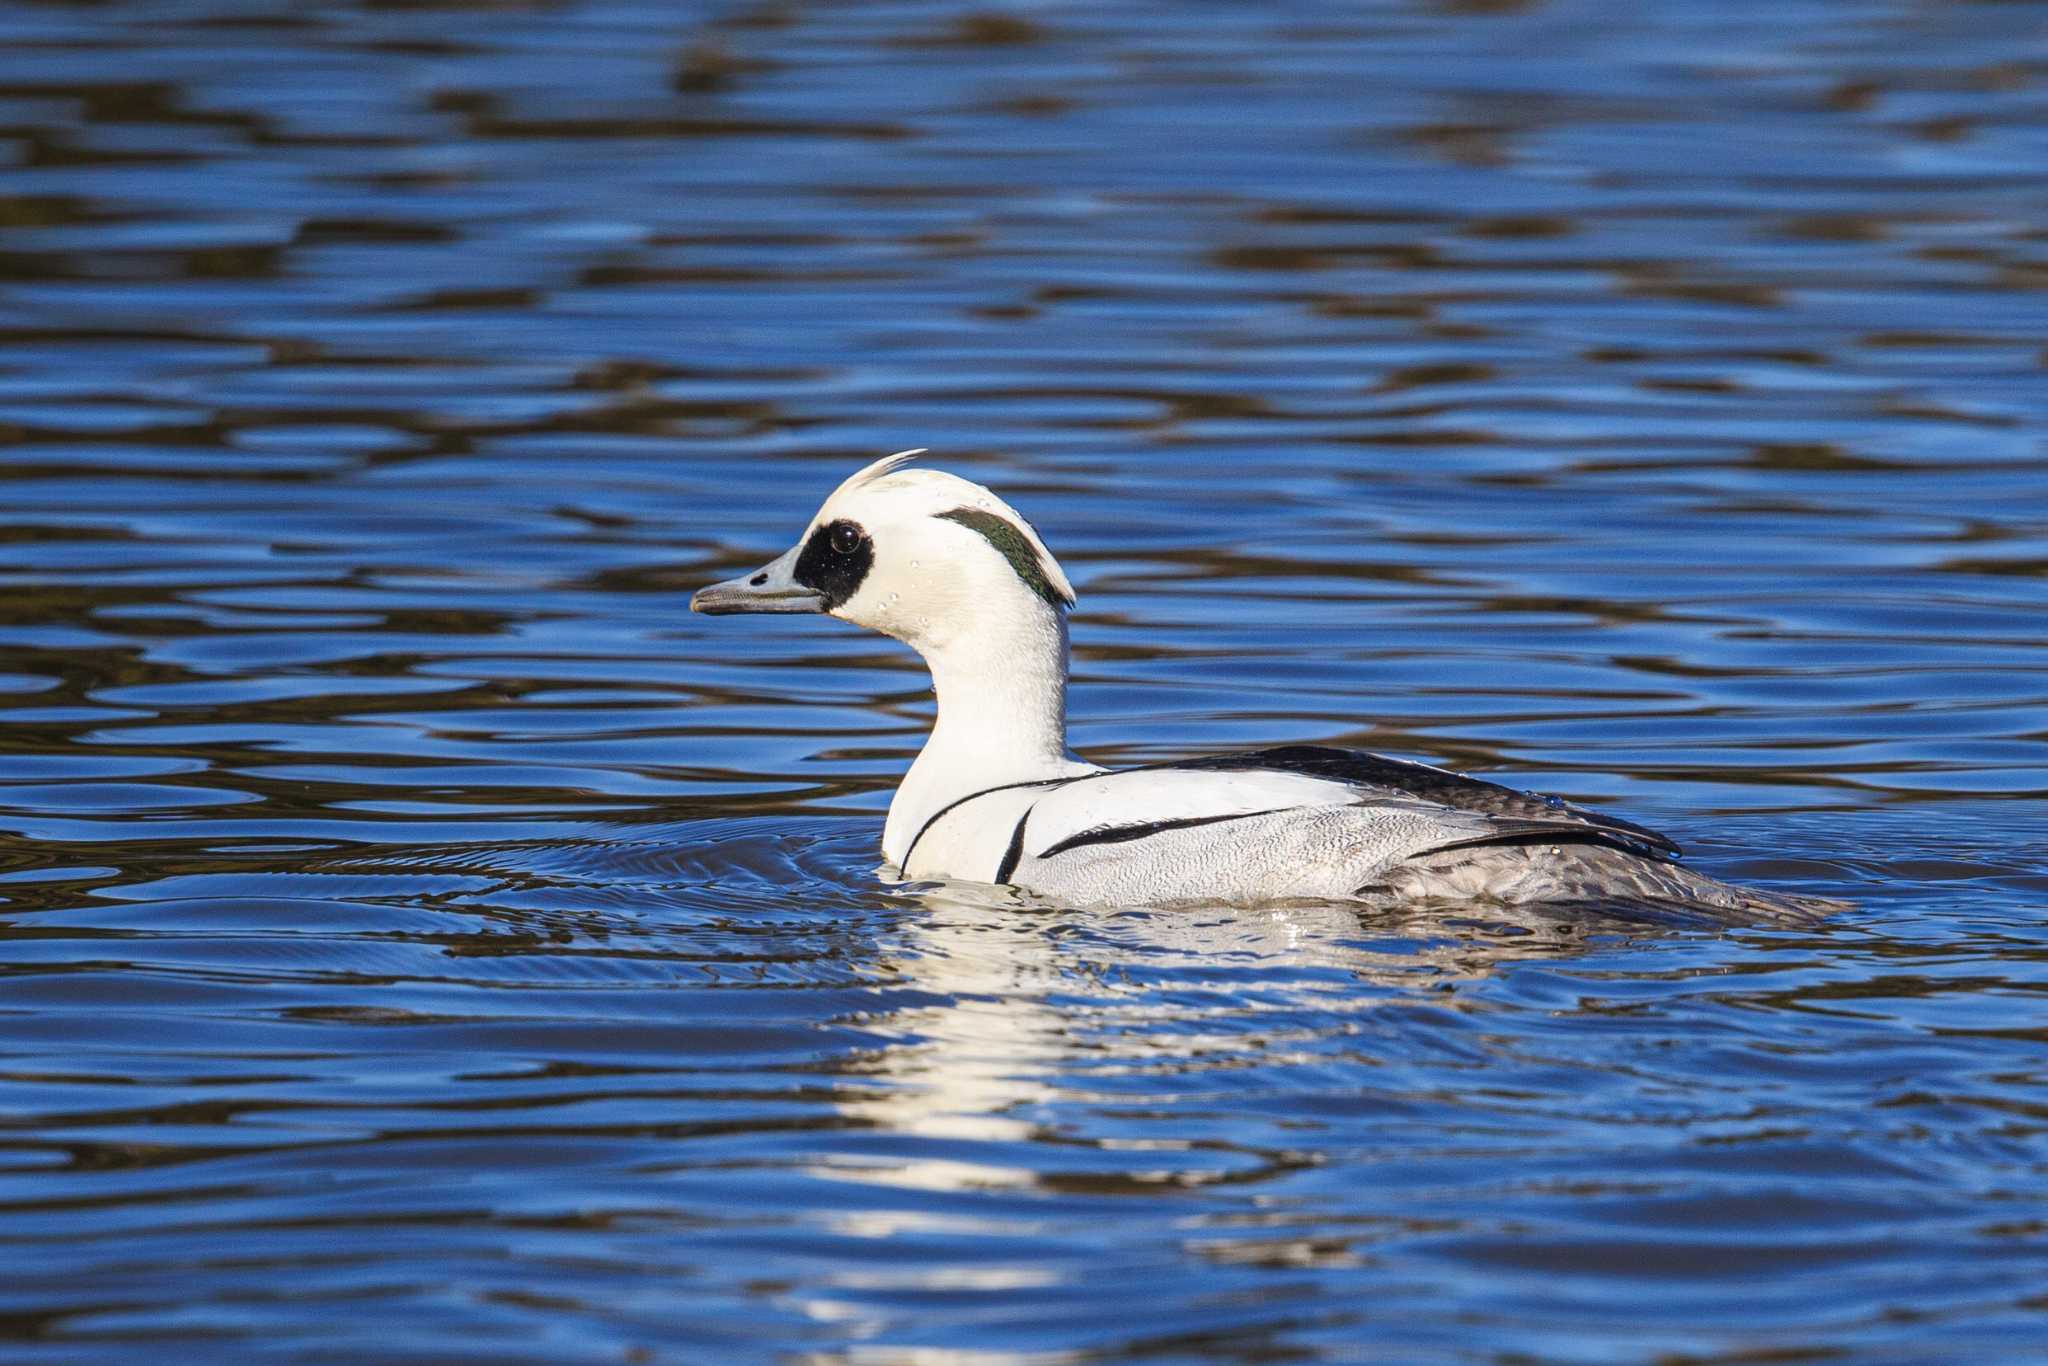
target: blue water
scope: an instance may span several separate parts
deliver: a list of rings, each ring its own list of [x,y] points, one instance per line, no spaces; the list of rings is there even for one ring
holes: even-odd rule
[[[2040,231],[2048,98],[2037,5],[1883,3],[1203,5],[200,3],[0,5],[0,1360],[1049,1366],[1101,1362],[2004,1362],[2048,1356],[2048,258]],[[879,817],[931,714],[924,674],[900,647],[829,620],[692,618],[688,590],[778,554],[851,468],[903,446],[994,487],[1032,518],[1076,582],[1074,744],[1105,763],[1297,740],[1368,746],[1567,795],[1671,832],[1716,875],[1856,902],[1817,930],[1710,933],[1300,906],[1272,911],[1024,911],[877,880]]]

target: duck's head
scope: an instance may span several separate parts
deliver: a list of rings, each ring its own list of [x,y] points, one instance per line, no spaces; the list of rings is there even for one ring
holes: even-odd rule
[[[692,610],[705,613],[826,613],[901,639],[926,652],[991,627],[1041,627],[1075,603],[1073,588],[1030,524],[995,494],[979,485],[943,471],[899,468],[922,451],[909,451],[875,462],[851,476],[827,498],[790,551],[753,573],[702,588],[692,596]]]

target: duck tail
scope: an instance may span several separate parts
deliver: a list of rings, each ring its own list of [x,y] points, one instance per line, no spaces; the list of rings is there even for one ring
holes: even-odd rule
[[[1724,883],[1682,865],[1593,842],[1539,846],[1511,844],[1443,850],[1412,858],[1389,870],[1371,892],[1393,892],[1404,897],[1455,898],[1544,907],[1560,912],[1605,915],[1630,920],[1690,924],[1809,926],[1850,908],[1850,902]]]

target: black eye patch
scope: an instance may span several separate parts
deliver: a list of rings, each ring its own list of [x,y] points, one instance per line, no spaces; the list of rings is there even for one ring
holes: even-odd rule
[[[837,609],[856,592],[873,565],[873,545],[870,537],[857,523],[842,519],[817,528],[805,542],[794,567],[793,577],[796,582],[819,593],[828,611]]]

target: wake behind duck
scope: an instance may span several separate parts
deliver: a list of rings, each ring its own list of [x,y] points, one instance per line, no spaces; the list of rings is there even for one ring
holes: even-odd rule
[[[1008,884],[1065,903],[1152,905],[1189,901],[1256,903],[1305,898],[1425,898],[1675,912],[1721,920],[1811,921],[1840,903],[1731,886],[1679,865],[1680,848],[1662,835],[1613,816],[1425,765],[1350,750],[1296,745],[1111,771],[1077,757],[1066,748],[1067,620],[1075,592],[1029,522],[986,488],[943,471],[901,468],[918,450],[886,457],[852,475],[826,499],[795,547],[757,572],[698,590],[691,607],[702,613],[827,613],[906,642],[927,661],[939,702],[934,730],[891,801],[882,852],[906,877]]]

